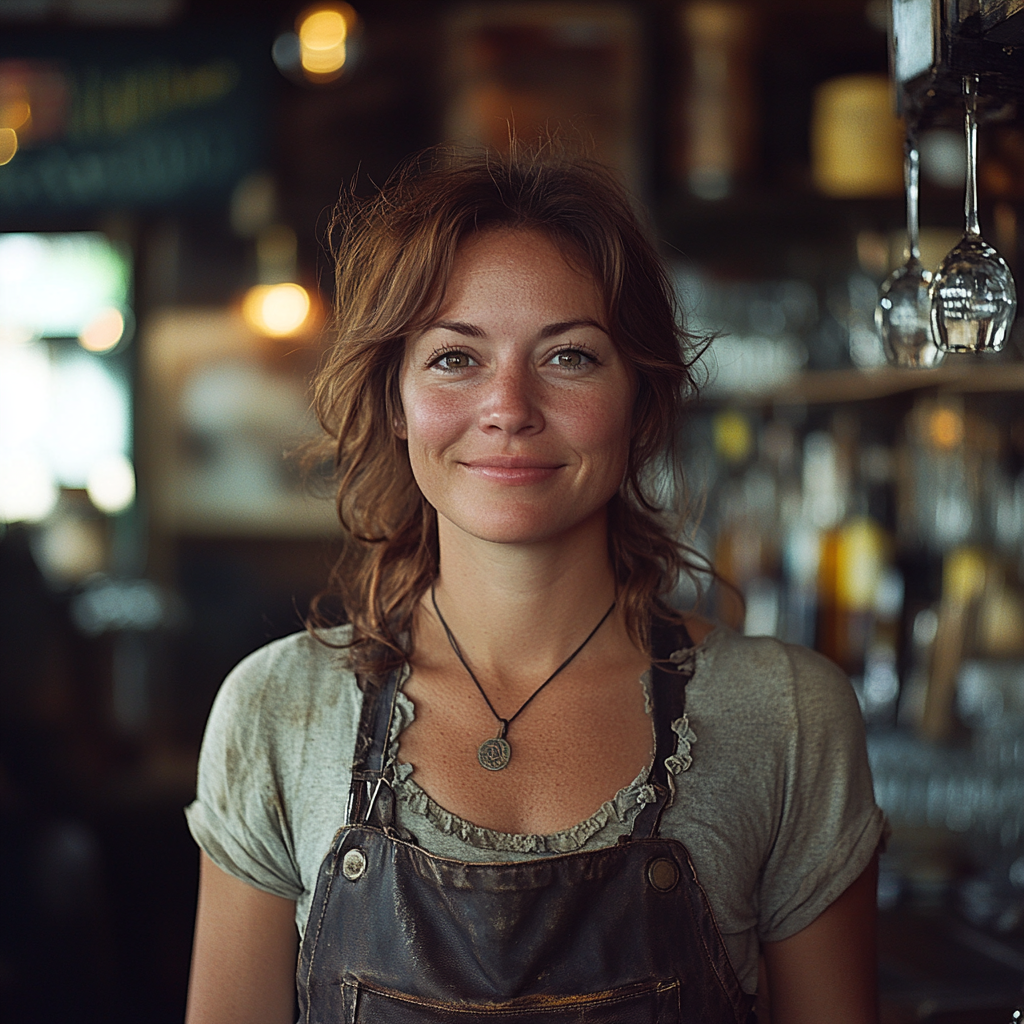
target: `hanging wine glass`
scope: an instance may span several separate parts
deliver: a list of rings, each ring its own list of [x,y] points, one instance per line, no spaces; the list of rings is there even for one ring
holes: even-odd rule
[[[981,236],[977,208],[977,74],[964,77],[965,127],[967,142],[967,177],[965,201],[966,233],[959,243],[947,254],[935,275],[930,288],[932,328],[939,348],[946,352],[996,352],[1002,348],[1015,314],[1016,296],[1014,281],[1007,263]]]
[[[907,206],[907,260],[882,283],[875,312],[875,320],[888,362],[895,366],[909,368],[925,368],[938,365],[945,357],[934,342],[930,317],[931,305],[928,291],[933,277],[920,263],[918,206],[919,184],[919,153],[914,139],[908,134],[905,146],[904,172]]]

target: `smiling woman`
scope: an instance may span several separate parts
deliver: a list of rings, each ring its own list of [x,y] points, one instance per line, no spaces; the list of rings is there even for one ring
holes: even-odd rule
[[[639,224],[633,204],[610,171],[597,163],[567,157],[453,158],[442,152],[414,163],[372,199],[344,198],[335,217],[337,344],[315,384],[315,406],[327,436],[317,458],[332,457],[339,471],[338,513],[352,539],[330,582],[355,627],[351,651],[356,669],[381,674],[406,662],[403,635],[438,563],[436,511],[417,486],[398,426],[403,420],[401,386],[409,365],[408,346],[430,327],[439,372],[461,370],[445,349],[473,362],[466,345],[480,326],[457,322],[442,309],[462,289],[487,287],[492,280],[482,272],[470,282],[470,253],[488,236],[517,236],[522,252],[488,255],[489,259],[528,255],[533,279],[505,280],[504,287],[526,290],[504,298],[516,305],[544,278],[547,299],[555,297],[545,281],[552,266],[570,305],[588,312],[565,314],[543,326],[544,333],[564,326],[589,343],[600,334],[630,378],[633,401],[620,440],[627,444],[627,465],[606,512],[616,524],[609,539],[623,616],[638,645],[647,646],[651,600],[670,596],[680,573],[706,571],[704,560],[677,539],[684,534],[678,508],[658,509],[648,492],[653,480],[673,481],[682,495],[675,445],[686,399],[697,392],[691,370],[702,345],[684,330],[663,264]],[[552,335],[551,356],[568,342]]]
[[[629,373],[602,322],[607,314],[594,279],[571,267],[547,236],[535,231],[493,230],[470,237],[458,249],[438,319],[408,339],[400,381],[403,421],[397,433],[407,441],[411,468],[421,493],[438,514],[439,535],[458,530],[467,535],[459,546],[465,553],[472,539],[510,543],[555,544],[568,554],[576,534],[590,518],[603,537],[606,505],[620,487],[627,464],[633,391]]]
[[[306,1022],[614,1022],[752,1022],[756,995],[777,1024],[872,1024],[874,1011],[874,856],[883,825],[872,795],[860,718],[850,685],[831,664],[801,648],[738,636],[669,603],[680,575],[700,567],[681,537],[681,509],[658,507],[650,491],[678,469],[673,451],[696,345],[680,324],[665,273],[624,192],[606,170],[581,160],[519,156],[426,161],[402,174],[369,201],[348,197],[338,213],[336,343],[316,382],[316,406],[338,474],[338,509],[347,542],[327,591],[341,599],[349,624],[312,629],[256,652],[228,677],[210,716],[189,823],[204,853],[188,1021],[289,1021],[294,997]]]

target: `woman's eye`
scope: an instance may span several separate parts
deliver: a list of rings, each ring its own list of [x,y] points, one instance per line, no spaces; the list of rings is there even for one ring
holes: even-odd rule
[[[442,353],[435,358],[431,365],[435,366],[444,371],[453,371],[466,368],[470,366],[472,362],[471,358],[465,353],[460,351],[451,351]]]
[[[592,361],[592,357],[588,355],[580,350],[572,349],[566,349],[555,354],[551,362],[558,366],[570,369],[576,369]]]

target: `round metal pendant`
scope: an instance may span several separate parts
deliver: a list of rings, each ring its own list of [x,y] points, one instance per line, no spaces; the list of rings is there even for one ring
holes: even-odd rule
[[[495,771],[503,769],[508,765],[511,757],[511,749],[509,743],[501,738],[493,738],[484,741],[478,748],[478,760],[482,767],[488,770]]]

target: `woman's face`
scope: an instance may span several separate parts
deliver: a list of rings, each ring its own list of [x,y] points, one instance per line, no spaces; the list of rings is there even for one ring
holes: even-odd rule
[[[474,537],[496,543],[535,543],[551,540],[600,515],[620,485],[626,470],[634,389],[630,374],[607,332],[603,300],[594,278],[571,267],[548,236],[536,231],[496,229],[470,236],[460,245],[442,307],[433,323],[407,341],[400,386],[405,421],[396,428],[407,439],[412,471],[423,494],[445,522]]]

